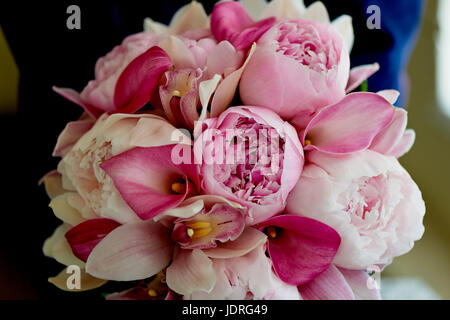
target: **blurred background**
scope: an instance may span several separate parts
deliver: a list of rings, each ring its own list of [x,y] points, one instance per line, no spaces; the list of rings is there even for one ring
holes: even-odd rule
[[[78,117],[80,110],[50,91],[53,84],[81,89],[93,76],[95,60],[107,52],[128,34],[141,31],[143,18],[148,16],[166,24],[177,8],[188,1],[167,1],[147,4],[145,8],[136,5],[132,10],[123,2],[109,1],[107,5],[96,5],[80,2],[82,30],[69,30],[65,27],[67,0],[57,4],[44,4],[24,10],[18,5],[0,5],[0,134],[2,145],[2,221],[0,227],[0,299],[81,297],[77,294],[65,295],[45,281],[62,269],[57,263],[42,256],[41,245],[58,223],[46,206],[48,202],[43,188],[38,188],[37,182],[41,176],[56,166],[57,160],[50,157],[58,134],[67,122]],[[378,51],[382,68],[375,81],[369,81],[369,90],[396,88],[402,91],[401,107],[407,107],[409,114],[409,127],[416,131],[417,137],[414,148],[401,160],[421,189],[426,203],[425,234],[410,253],[396,259],[383,273],[382,279],[397,279],[414,278],[424,282],[441,298],[450,300],[450,59],[450,0],[413,1],[409,0],[396,0],[394,5],[414,7],[407,16],[395,15],[393,20],[385,1],[345,0],[333,5],[331,1],[325,1],[332,18],[344,13],[352,14],[355,22],[356,42],[352,57],[354,64],[375,62],[376,57],[371,53]],[[371,4],[378,4],[381,8],[382,30],[369,30],[363,26],[368,16],[364,9]],[[211,1],[204,1],[207,12],[211,10]],[[393,54],[400,45],[408,49]]]

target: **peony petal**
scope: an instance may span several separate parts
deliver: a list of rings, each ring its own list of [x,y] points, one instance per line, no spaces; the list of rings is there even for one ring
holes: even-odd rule
[[[212,261],[200,250],[186,250],[180,249],[174,258],[173,263],[167,268],[166,275],[166,282],[171,289],[176,292],[183,295],[188,295],[195,291],[203,291],[210,292],[215,285],[216,279]]]
[[[91,119],[87,119],[85,120],[81,120],[69,122],[59,136],[55,147],[53,153],[53,157],[62,157],[67,154],[80,137],[90,130],[94,124],[94,121]]]
[[[172,63],[168,55],[159,47],[152,47],[133,60],[125,69],[121,74],[116,84],[114,96],[114,103],[117,112],[126,113],[133,113],[141,108],[149,101],[153,94],[153,92],[156,88],[163,73],[166,72]]]
[[[262,223],[259,227],[275,227],[281,229],[275,238],[269,238],[268,251],[273,263],[276,272],[280,279],[289,284],[296,285],[300,285],[310,281],[329,268],[339,247],[341,239],[337,232],[330,227],[318,221],[308,218],[290,215],[281,215],[272,218]]]
[[[396,103],[400,95],[400,92],[396,90],[390,89],[392,90],[384,90],[377,92],[377,94],[385,98],[387,101],[393,105]]]
[[[351,52],[354,42],[354,32],[352,22],[352,17],[348,15],[342,15],[334,20],[331,24],[334,29],[342,36],[347,46],[348,52]]]
[[[62,178],[60,173],[56,170],[52,170],[45,175],[39,180],[38,185],[44,184],[46,192],[50,199],[52,199],[68,191],[62,187]]]
[[[342,274],[336,266],[332,265],[312,281],[299,287],[299,291],[304,300],[354,300],[355,298],[351,288]]]
[[[360,92],[351,94],[336,104],[321,110],[311,121],[308,125],[303,134],[303,141],[309,140],[312,145],[305,146],[305,150],[315,149],[320,151],[332,153],[349,153],[362,150],[367,148],[378,133],[392,121],[394,114],[394,108],[382,97],[373,93]]]
[[[365,270],[353,270],[338,268],[351,288],[355,296],[355,299],[360,300],[381,300],[380,291],[376,288],[370,288],[369,283],[370,276],[368,274]]]
[[[56,217],[68,224],[73,226],[79,224],[85,220],[80,211],[69,203],[69,199],[71,196],[75,196],[79,195],[75,192],[65,192],[53,198],[52,199],[49,205],[52,209]]]
[[[82,268],[80,271],[80,289],[69,289],[67,285],[68,278],[72,275],[72,272],[67,273],[67,268],[63,269],[57,276],[49,278],[48,281],[60,289],[64,291],[75,292],[82,292],[91,290],[96,289],[102,286],[108,282],[107,280],[100,279],[93,277],[85,272]]]
[[[61,88],[54,86],[53,85],[52,89],[63,97],[72,102],[78,105],[83,108],[86,113],[90,116],[95,119],[99,118],[102,113],[105,111],[97,109],[96,108],[85,103],[78,92],[72,89],[68,88]]]
[[[193,69],[197,68],[197,64],[194,55],[191,50],[190,51],[188,47],[179,37],[173,36],[169,36],[163,41],[157,45],[164,50],[170,58],[174,67],[179,70],[184,69],[193,68]]]
[[[74,255],[83,261],[86,262],[91,252],[98,243],[108,234],[113,230],[122,225],[114,220],[103,218],[91,219],[81,223],[70,229],[65,235],[65,236],[73,251]]]
[[[145,279],[154,275],[160,271],[169,264],[172,254],[173,246],[170,240],[169,230],[161,225],[150,220],[150,221],[135,223],[129,223],[121,226],[115,229],[106,236],[92,251],[86,263],[86,271],[97,278],[120,281],[129,281]]]
[[[400,141],[401,140],[406,129],[407,121],[407,112],[404,110],[399,108],[395,108],[394,116],[390,124],[386,127],[374,138],[370,147],[373,150],[383,154],[389,154]]]
[[[196,1],[192,1],[191,3],[184,6],[179,9],[175,14],[172,19],[170,23],[169,28],[171,34],[181,34],[187,31],[195,29],[202,29],[208,27],[208,17],[204,9],[202,4]]]
[[[214,48],[208,57],[207,62],[207,70],[209,77],[215,74],[223,75],[225,77],[230,73],[238,69],[241,65],[243,61],[243,53],[236,50],[230,42],[226,41],[221,41]]]
[[[169,28],[165,25],[161,23],[157,22],[156,22],[150,18],[145,18],[144,21],[144,30],[145,32],[149,32],[157,34],[164,34],[169,33]]]
[[[355,89],[363,82],[376,72],[378,71],[380,67],[378,63],[373,63],[375,64],[368,65],[364,65],[353,68],[350,70],[350,74],[346,89],[346,93],[348,93],[354,90]]]
[[[308,7],[306,9],[301,18],[301,19],[306,20],[321,22],[326,24],[330,23],[328,12],[324,4],[320,1],[316,1]]]
[[[244,70],[251,58],[256,48],[256,44],[253,44],[243,65],[237,70],[233,72],[224,79],[219,85],[213,97],[211,105],[211,117],[217,117],[229,106],[232,101],[234,97],[241,77]]]
[[[207,256],[211,258],[224,259],[234,258],[239,257],[245,255],[254,249],[266,242],[267,238],[265,234],[254,228],[247,227],[243,232],[237,239],[233,241],[229,241],[219,245],[215,248],[207,249],[202,250]]]
[[[101,166],[112,179],[117,189],[125,201],[141,219],[149,219],[171,208],[178,206],[184,199],[188,193],[193,192],[192,188],[199,185],[197,170],[195,164],[175,164],[172,158],[172,151],[175,150],[174,146],[180,146],[184,152],[190,155],[191,151],[190,146],[184,145],[165,145],[165,146],[142,148],[137,147],[111,158],[104,162]],[[182,183],[186,184],[185,193],[174,193],[171,186],[175,183]]]
[[[239,1],[243,6],[253,20],[259,20],[265,8],[274,2],[275,2],[279,1],[277,0],[272,1],[268,4],[266,0],[239,0]],[[269,15],[273,17],[273,14]]]
[[[235,48],[239,50],[245,49],[254,42],[271,27],[276,23],[276,18],[273,17],[262,20],[255,23],[241,3],[232,1],[227,1],[216,4],[211,14],[211,32],[218,41],[226,40],[232,43]]]
[[[403,135],[403,136],[397,144],[389,153],[389,155],[398,158],[402,157],[405,154],[411,149],[415,141],[415,131],[412,129],[407,129]]]
[[[304,13],[306,9],[304,5],[303,0],[273,0],[266,4],[264,9],[258,17],[260,19],[268,18],[269,17],[274,16],[279,19],[300,19]],[[249,0],[245,2],[252,2],[255,0]]]

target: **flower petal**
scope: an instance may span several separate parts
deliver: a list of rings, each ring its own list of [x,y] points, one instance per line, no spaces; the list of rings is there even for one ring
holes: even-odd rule
[[[273,263],[276,272],[280,279],[287,283],[294,285],[300,285],[310,281],[329,268],[339,247],[341,239],[337,232],[330,227],[318,221],[308,218],[289,215],[281,215],[272,218],[262,223],[259,227],[265,227],[272,226],[277,227],[282,230],[275,237],[269,239],[268,251]]]
[[[230,241],[220,244],[215,248],[207,249],[203,249],[203,251],[208,257],[213,258],[222,259],[226,259],[238,257],[245,255],[251,251],[264,243],[267,239],[266,235],[255,228],[247,227],[237,239],[233,241]]]
[[[235,48],[239,50],[245,49],[258,39],[265,32],[276,23],[276,18],[273,17],[262,20],[255,23],[240,2],[228,1],[216,4],[211,14],[211,32],[218,41],[226,40],[232,43]]]
[[[377,92],[377,94],[382,96],[383,97],[390,103],[393,105],[396,103],[400,95],[400,92],[396,90],[391,89],[389,90],[384,90]]]
[[[179,9],[175,14],[172,19],[170,23],[169,28],[171,34],[181,34],[187,31],[195,29],[202,29],[208,27],[208,17],[204,9],[202,4],[196,1],[192,1],[191,3],[184,6]]]
[[[72,102],[78,105],[83,108],[86,113],[95,119],[99,118],[100,116],[104,111],[102,110],[96,109],[95,107],[91,106],[83,101],[79,93],[76,91],[72,89],[68,88],[61,88],[54,86],[53,85],[52,89],[63,97]]]
[[[301,19],[306,20],[315,21],[325,23],[330,23],[328,12],[324,4],[320,1],[316,1],[308,7],[306,9],[301,18]]]
[[[104,218],[97,219],[91,219],[81,223],[70,229],[65,235],[65,236],[73,251],[74,255],[83,261],[86,262],[91,252],[98,243],[108,234],[113,230],[121,225],[121,224],[113,220]]]
[[[168,70],[172,63],[168,55],[159,47],[152,47],[133,60],[125,69],[121,74],[116,84],[114,96],[114,103],[117,112],[128,113],[133,113],[145,105],[150,99],[163,73]]]
[[[351,94],[336,104],[321,110],[311,121],[308,125],[303,134],[303,142],[306,139],[310,141],[311,145],[305,147],[305,150],[315,149],[320,151],[332,153],[348,153],[363,150],[369,147],[375,136],[392,121],[394,114],[394,108],[382,97],[373,93],[360,92]]]
[[[62,157],[69,152],[72,147],[84,133],[86,133],[94,125],[94,121],[91,119],[87,119],[85,120],[81,120],[69,122],[59,136],[55,147],[53,153],[53,157]]]
[[[173,245],[170,240],[169,230],[160,224],[150,221],[135,223],[129,223],[121,226],[115,229],[106,236],[92,251],[86,263],[86,271],[97,278],[120,281],[129,281],[145,279],[152,276],[160,271],[169,264],[172,254]]]
[[[389,154],[392,149],[400,142],[406,129],[407,121],[407,112],[404,110],[399,108],[395,108],[394,116],[390,124],[386,127],[374,138],[370,147],[373,150],[383,154]]]
[[[411,149],[415,141],[415,131],[412,129],[407,129],[403,135],[401,139],[397,144],[389,153],[389,155],[398,158],[402,157],[405,154]]]
[[[66,232],[70,229],[70,226],[66,224],[62,224],[56,228],[52,236],[46,239],[43,246],[43,251],[44,255],[48,257],[53,258],[60,263],[67,266],[72,265],[76,265],[80,267],[80,268],[84,268],[85,263],[76,257],[73,253],[69,244],[64,236]]]
[[[345,278],[336,266],[332,265],[312,281],[299,287],[299,291],[304,300],[354,300],[355,297],[350,287]]]
[[[107,280],[100,279],[93,277],[85,272],[82,268],[80,271],[80,289],[69,289],[67,285],[68,278],[72,275],[72,272],[67,273],[67,268],[63,269],[57,276],[48,278],[48,281],[60,289],[64,291],[75,292],[82,292],[91,290],[96,289],[102,286],[108,282]]]
[[[352,22],[352,17],[348,15],[342,15],[334,20],[331,24],[334,29],[342,36],[347,46],[348,52],[351,52],[354,42],[354,32]]]
[[[381,300],[380,291],[374,286],[372,289],[369,285],[369,281],[370,277],[365,270],[353,270],[338,268],[351,288],[357,300]]]
[[[164,211],[175,207],[181,203],[194,186],[199,186],[196,166],[192,164],[175,164],[172,158],[172,152],[175,146],[183,147],[183,151],[190,154],[191,150],[189,145],[166,145],[164,146],[144,148],[135,148],[120,154],[105,161],[101,166],[113,180],[114,184],[121,195],[126,202],[140,218],[145,220],[156,216]],[[172,185],[177,182],[186,184],[185,192],[177,194],[171,191]]]
[[[268,18],[269,17],[274,16],[279,19],[300,19],[304,13],[306,9],[304,5],[303,0],[273,0],[266,4],[266,6],[258,17],[260,19]],[[254,2],[254,0],[246,1],[247,2]],[[262,2],[266,2],[265,0]]]
[[[188,295],[195,291],[203,291],[210,292],[215,285],[216,279],[212,261],[200,250],[186,250],[180,249],[176,255],[171,265],[167,268],[166,275],[166,281],[170,289],[182,295]]]
[[[378,63],[373,63],[375,64],[368,65],[364,65],[353,68],[350,70],[350,74],[346,89],[346,93],[348,93],[354,90],[355,89],[363,82],[376,72],[378,71],[380,67]]]

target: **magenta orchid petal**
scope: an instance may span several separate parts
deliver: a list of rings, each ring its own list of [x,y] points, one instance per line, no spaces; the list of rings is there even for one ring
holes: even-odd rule
[[[85,119],[81,120],[69,122],[59,136],[55,147],[53,153],[53,157],[62,157],[69,152],[72,147],[78,140],[82,135],[91,129],[95,122],[91,119]]]
[[[348,93],[352,91],[357,88],[360,84],[366,80],[372,75],[378,71],[380,67],[378,63],[373,63],[375,64],[365,65],[359,66],[351,69],[349,78],[346,89],[346,93]]]
[[[239,257],[245,255],[254,249],[266,242],[267,238],[265,234],[260,231],[256,229],[251,227],[247,227],[237,239],[233,241],[229,241],[218,245],[216,248],[204,249],[203,251],[208,257],[212,258],[223,259],[227,259]]]
[[[361,92],[351,94],[347,96],[337,104],[328,107],[320,111],[311,121],[303,133],[303,141],[308,140],[310,145],[305,146],[305,150],[315,149],[324,152],[342,154],[363,150],[369,147],[376,135],[392,121],[394,114],[394,109],[389,102],[379,95],[372,93]]]
[[[216,4],[211,14],[211,32],[218,41],[226,40],[232,43],[234,47],[239,50],[245,49],[249,46],[276,23],[276,18],[272,17],[259,21],[255,23],[242,5],[242,3],[231,1]]]
[[[339,247],[341,239],[337,232],[330,227],[318,221],[308,218],[290,215],[281,215],[272,218],[262,223],[259,227],[276,227],[279,231],[276,235],[269,238],[268,245],[268,251],[273,263],[276,272],[280,279],[289,284],[296,285],[300,285],[310,281],[329,268]]]
[[[115,86],[114,99],[115,108],[117,112],[128,113],[133,113],[145,105],[151,98],[156,88],[163,73],[167,71],[172,64],[170,58],[161,48],[154,46],[149,49],[139,56],[134,59],[125,69],[121,74]]]
[[[85,103],[78,92],[72,89],[68,88],[61,88],[54,86],[53,85],[53,90],[60,95],[70,101],[78,105],[83,108],[86,113],[90,116],[95,119],[99,118],[100,116],[104,111],[98,109],[92,106],[87,103]]]
[[[217,247],[218,243],[236,240],[241,234],[245,227],[245,223],[244,210],[235,208],[226,204],[218,203],[213,206],[208,212],[201,212],[193,217],[186,219],[179,219],[175,222],[174,233],[172,233],[172,239],[180,244],[183,249],[204,249]],[[186,233],[189,228],[193,231],[192,240],[185,237]],[[196,237],[196,233],[201,234],[208,233],[205,235]]]
[[[92,251],[86,263],[86,271],[97,278],[118,281],[130,281],[139,280],[151,277],[160,271],[168,265],[172,256],[173,250],[173,245],[170,239],[169,230],[160,224],[150,221],[134,223],[127,223],[115,229],[106,236]]]
[[[86,262],[91,252],[100,241],[109,233],[121,225],[121,224],[111,219],[100,218],[98,219],[91,219],[81,223],[71,228],[65,235],[68,242],[72,249],[72,251],[76,257],[85,262]]]
[[[213,288],[216,282],[216,278],[212,262],[202,251],[197,249],[193,250],[186,250],[180,249],[175,256],[172,263],[167,269],[166,274],[166,281],[168,286],[174,291],[183,295],[188,295],[196,291],[203,291],[210,292]]]
[[[125,152],[111,158],[104,162],[101,166],[112,179],[117,189],[125,201],[134,211],[140,218],[144,220],[152,218],[166,210],[178,206],[185,198],[190,193],[195,192],[195,188],[199,185],[197,170],[195,164],[175,164],[172,158],[172,152],[175,146],[181,146],[186,153],[191,152],[190,145],[165,145],[156,147],[142,148],[138,147]],[[180,185],[185,189],[178,192],[173,191],[174,184]]]
[[[312,281],[299,287],[299,292],[304,300],[354,300],[355,297],[350,286],[343,275],[335,265],[331,265],[328,269],[318,276]]]
[[[400,140],[395,146],[389,153],[388,155],[398,158],[402,157],[405,154],[411,149],[415,141],[415,131],[411,129],[407,129]]]
[[[341,268],[338,268],[346,280],[348,284],[351,288],[355,296],[355,299],[360,300],[381,300],[380,290],[375,286],[371,286],[370,277],[368,273],[364,270],[353,270]]]
[[[383,154],[389,154],[401,140],[406,129],[407,121],[407,112],[404,110],[399,108],[395,108],[394,116],[390,124],[386,127],[374,138],[370,147],[373,150]]]

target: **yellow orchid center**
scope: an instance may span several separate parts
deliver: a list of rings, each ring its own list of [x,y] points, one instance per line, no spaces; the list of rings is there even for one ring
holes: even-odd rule
[[[208,234],[213,230],[212,224],[210,222],[200,221],[188,221],[190,222],[186,222],[187,232],[188,236],[192,239],[200,238],[207,235]]]
[[[304,145],[307,146],[312,144],[311,140],[307,139],[305,139]]]
[[[186,193],[186,189],[187,187],[185,183],[180,182],[176,182],[171,185],[171,190],[175,193],[180,194],[184,194]]]
[[[277,232],[275,228],[273,227],[268,227],[266,230],[266,234],[271,238],[273,239],[277,237]]]
[[[158,296],[158,295],[157,291],[153,289],[149,289],[148,291],[148,295],[152,297],[154,297]]]
[[[186,92],[186,91],[173,90],[172,92],[172,96],[174,96],[182,98]]]

